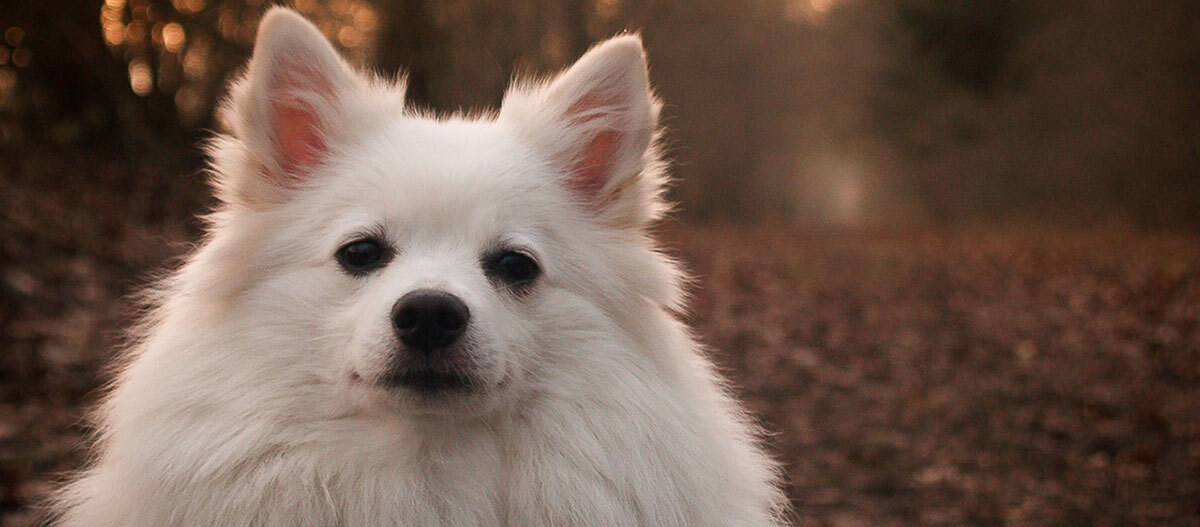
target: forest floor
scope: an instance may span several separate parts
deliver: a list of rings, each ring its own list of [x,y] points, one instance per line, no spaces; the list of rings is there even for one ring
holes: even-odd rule
[[[1190,235],[1148,234],[1116,229],[1076,231],[1013,227],[877,233],[814,233],[783,226],[734,227],[669,225],[663,229],[669,250],[683,261],[696,279],[689,318],[740,395],[765,426],[771,451],[783,462],[799,525],[1200,525],[1200,238]],[[56,476],[83,463],[83,416],[106,378],[103,368],[132,313],[127,297],[150,272],[167,267],[197,236],[191,210],[172,208],[172,202],[194,202],[195,195],[173,196],[163,189],[111,185],[81,193],[67,182],[50,186],[0,180],[0,195],[6,195],[0,244],[0,526],[31,525],[31,505],[46,496]]]

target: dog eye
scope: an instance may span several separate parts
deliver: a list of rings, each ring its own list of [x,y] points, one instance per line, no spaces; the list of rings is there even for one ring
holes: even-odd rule
[[[342,246],[338,251],[336,257],[343,269],[352,274],[359,275],[367,273],[383,266],[386,262],[387,251],[379,241],[371,239],[353,241]]]
[[[498,253],[491,257],[484,265],[489,276],[509,286],[517,286],[529,283],[538,277],[540,270],[537,263],[529,256],[520,252],[511,250]]]

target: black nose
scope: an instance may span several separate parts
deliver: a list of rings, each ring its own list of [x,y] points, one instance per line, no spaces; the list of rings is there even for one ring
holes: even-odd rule
[[[419,290],[406,294],[395,303],[392,310],[392,322],[398,338],[407,346],[416,350],[430,352],[450,346],[464,333],[468,325],[470,314],[467,305],[456,296],[441,291]]]

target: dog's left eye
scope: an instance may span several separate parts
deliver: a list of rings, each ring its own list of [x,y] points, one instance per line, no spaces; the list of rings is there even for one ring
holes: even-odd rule
[[[359,275],[370,272],[386,264],[387,251],[379,241],[371,239],[353,241],[342,246],[337,253],[337,260],[344,269],[352,274]]]
[[[490,276],[509,286],[518,286],[528,284],[537,278],[541,272],[537,263],[530,256],[517,251],[509,250],[500,252],[492,256],[485,261],[485,269]]]

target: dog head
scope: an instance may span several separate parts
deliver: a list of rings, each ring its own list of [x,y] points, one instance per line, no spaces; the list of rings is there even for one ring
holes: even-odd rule
[[[649,86],[643,49],[637,36],[620,36],[596,46],[568,70],[549,80],[514,85],[498,113],[481,117],[434,118],[405,108],[402,85],[367,78],[348,67],[318,30],[294,12],[276,7],[264,17],[247,72],[234,86],[223,115],[232,133],[216,138],[212,151],[216,190],[223,204],[212,218],[211,258],[222,270],[208,293],[240,298],[270,353],[285,354],[272,362],[300,377],[321,379],[357,404],[431,414],[486,410],[536,388],[556,369],[586,353],[603,353],[597,335],[611,335],[642,306],[674,306],[679,299],[672,265],[654,251],[644,231],[663,212],[661,164],[655,146],[658,106]]]

